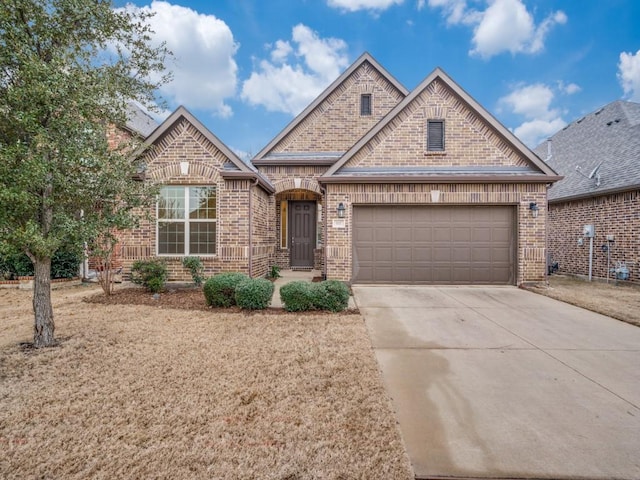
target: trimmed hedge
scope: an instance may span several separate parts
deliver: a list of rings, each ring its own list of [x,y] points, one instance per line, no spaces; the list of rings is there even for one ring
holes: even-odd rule
[[[296,311],[304,311],[313,309],[313,305],[311,289],[311,283],[304,281],[293,281],[283,285],[280,289],[280,297],[285,309],[286,310],[291,312]]]
[[[268,307],[271,302],[274,286],[272,282],[263,278],[250,279],[240,282],[235,289],[235,300],[237,305],[244,309],[264,309]]]
[[[235,290],[238,284],[250,279],[246,274],[235,272],[219,273],[210,278],[205,282],[203,290],[207,305],[215,307],[228,307],[236,305]]]
[[[335,312],[339,312],[344,310],[348,307],[349,293],[348,287],[342,282],[335,280],[330,280],[317,283],[311,283],[303,281],[297,281],[291,282],[280,288],[280,297],[285,309],[285,310],[290,311],[325,310]]]
[[[339,312],[344,310],[348,307],[349,293],[349,289],[344,283],[337,280],[328,280],[316,284],[312,284],[312,296],[314,307],[320,310],[326,310],[334,312]]]
[[[158,293],[162,291],[168,278],[168,271],[166,263],[163,260],[139,260],[134,262],[131,269],[131,282],[142,285],[148,290],[154,293]]]

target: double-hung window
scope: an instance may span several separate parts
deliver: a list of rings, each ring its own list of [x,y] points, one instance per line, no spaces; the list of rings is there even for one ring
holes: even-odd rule
[[[216,253],[216,190],[214,186],[193,186],[189,187],[177,186],[165,186],[160,189],[157,207],[157,239],[158,255],[212,255]]]

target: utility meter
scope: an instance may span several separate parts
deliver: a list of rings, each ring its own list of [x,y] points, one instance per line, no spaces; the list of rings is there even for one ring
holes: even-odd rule
[[[593,238],[594,236],[595,228],[594,230],[594,225],[590,224],[588,225],[584,225],[583,230],[583,236],[587,238]]]

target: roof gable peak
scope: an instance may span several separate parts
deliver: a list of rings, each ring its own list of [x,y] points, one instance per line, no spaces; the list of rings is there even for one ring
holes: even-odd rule
[[[405,97],[410,92],[394,77],[368,52],[365,52],[357,59],[335,80],[299,114],[254,157],[253,160],[258,160],[264,157],[282,140],[299,125],[342,84],[355,72],[366,64],[370,65],[376,70]]]

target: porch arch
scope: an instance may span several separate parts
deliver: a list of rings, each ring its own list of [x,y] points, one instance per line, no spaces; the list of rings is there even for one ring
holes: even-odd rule
[[[314,192],[321,196],[322,194],[319,183],[315,180],[306,178],[288,178],[286,179],[280,180],[274,183],[275,193],[278,194],[290,190],[306,190]]]

